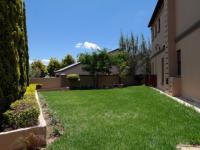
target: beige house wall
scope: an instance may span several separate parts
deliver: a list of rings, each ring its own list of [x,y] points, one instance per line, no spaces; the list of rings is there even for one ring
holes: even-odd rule
[[[154,29],[157,22],[159,18],[160,20],[160,31],[161,32],[157,33],[157,37],[152,41],[152,47],[153,51],[152,54],[153,56],[151,61],[152,69],[152,74],[156,74],[157,76],[157,87],[162,90],[166,91],[169,88],[167,83],[166,82],[166,81],[169,77],[169,72],[168,49],[168,9],[167,0],[165,0],[163,6],[155,20],[154,24],[152,25]],[[164,59],[164,84],[162,84],[162,66],[161,61],[163,57]],[[154,56],[155,55],[157,56]]]
[[[157,87],[172,94],[172,95],[179,96],[181,95],[188,98],[196,99],[200,99],[200,68],[199,70],[200,60],[199,58],[200,54],[200,44],[198,43],[200,39],[200,10],[199,8],[200,4],[200,0],[164,0],[164,5],[158,13],[156,18],[151,26],[154,27],[158,20],[158,18],[161,18],[161,31],[153,41],[152,43],[153,47],[152,58],[151,62],[152,68],[152,74],[157,74]],[[178,77],[177,60],[177,50],[181,50],[181,55],[182,67],[181,65],[182,74],[181,78]],[[162,72],[161,59],[164,58],[165,64],[165,82],[162,86]],[[165,45],[167,48],[159,53],[156,47],[158,45]],[[170,83],[166,84],[167,79]],[[155,56],[156,52],[158,54]]]
[[[153,58],[152,62],[154,63],[154,69],[155,67],[154,72],[157,76],[157,87],[162,90],[166,90],[166,86],[167,86],[165,81],[163,85],[162,82],[162,69],[161,62],[162,58],[166,57],[165,56],[165,52],[162,52],[162,53],[157,56],[158,57]],[[164,75],[165,80],[166,79],[166,75]],[[166,69],[165,72],[166,74]]]
[[[175,0],[176,2],[176,33],[177,37],[179,35],[187,29],[189,28],[195,23],[200,20],[200,0]]]
[[[199,99],[200,101],[200,43],[199,45],[200,39],[200,27],[199,29],[195,31],[189,35],[179,42],[178,42],[176,46],[177,50],[181,50],[182,60],[182,75],[181,79],[182,85],[182,96],[187,97],[185,98]]]

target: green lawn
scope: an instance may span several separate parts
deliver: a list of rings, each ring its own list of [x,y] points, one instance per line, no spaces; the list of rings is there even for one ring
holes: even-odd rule
[[[42,92],[42,94],[45,98],[51,109],[56,112],[65,129],[64,135],[57,141],[48,147],[51,150],[78,150],[82,149],[87,150],[93,149],[98,150],[124,150],[128,149],[133,150],[165,150],[176,149],[176,145],[181,143],[184,144],[200,144],[200,114],[196,113],[193,109],[188,108],[153,90],[147,87],[139,86],[141,87],[130,87],[121,89],[101,90],[71,91]]]

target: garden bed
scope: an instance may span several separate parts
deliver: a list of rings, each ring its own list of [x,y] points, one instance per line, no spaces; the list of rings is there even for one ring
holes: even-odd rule
[[[15,150],[39,148],[47,146],[46,145],[46,123],[43,116],[42,111],[37,92],[35,92],[35,96],[37,103],[39,106],[39,112],[38,125],[33,126],[29,127],[22,128],[10,131],[0,133],[0,140],[1,150],[15,149]]]

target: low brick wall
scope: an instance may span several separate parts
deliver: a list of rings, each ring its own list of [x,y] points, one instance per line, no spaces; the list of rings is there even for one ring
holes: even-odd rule
[[[35,83],[42,84],[42,90],[50,90],[63,89],[70,86],[70,83],[66,77],[67,76],[59,76],[61,77],[53,78],[34,78],[30,80],[30,83]],[[118,75],[99,75],[96,79],[98,88],[111,88],[115,86],[113,85],[120,84],[120,79]],[[82,88],[94,88],[95,86],[95,81],[94,76],[88,75],[80,75],[80,83],[76,85]],[[125,79],[121,79],[121,83],[125,85],[134,85],[134,81],[132,77],[131,76],[127,76]]]
[[[101,88],[114,87],[114,85],[119,84],[119,80],[120,82],[119,77],[118,75],[113,75],[111,76],[99,76],[98,79],[98,87]]]
[[[42,88],[45,89],[52,89],[61,88],[62,86],[62,82],[61,77],[57,77],[59,78],[34,78],[30,79],[30,83],[35,83],[42,84]]]
[[[45,147],[46,145],[46,123],[43,116],[42,112],[41,107],[37,93],[36,92],[36,97],[40,108],[39,125],[37,126],[26,128],[19,129],[11,131],[5,132],[0,133],[0,149],[3,150],[17,150],[26,149],[28,143],[29,147],[31,145],[39,147]]]

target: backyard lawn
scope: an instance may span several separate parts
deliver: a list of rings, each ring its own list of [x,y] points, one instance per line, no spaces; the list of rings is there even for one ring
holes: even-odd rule
[[[200,144],[200,115],[192,109],[188,108],[153,90],[147,87],[140,86],[138,87],[129,87],[121,89],[101,90],[89,90],[43,92],[41,93],[46,100],[51,110],[55,111],[57,115],[64,127],[65,131],[63,135],[60,139],[47,148],[51,150],[66,150],[68,149],[72,150],[83,149],[87,150],[91,149],[102,150],[128,150],[126,149],[135,150],[168,150],[172,149],[175,150],[177,144]]]

